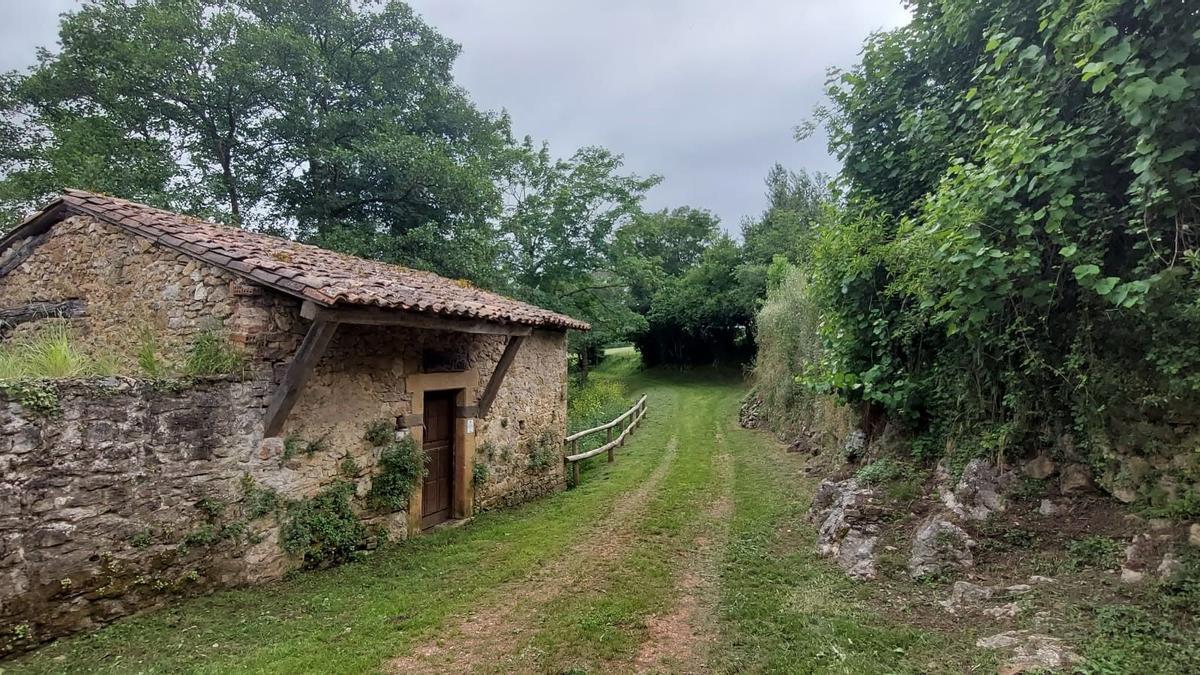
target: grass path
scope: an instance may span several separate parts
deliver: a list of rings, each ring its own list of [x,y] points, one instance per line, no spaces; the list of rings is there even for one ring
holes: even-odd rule
[[[327,673],[396,672],[964,672],[977,655],[966,645],[889,622],[872,609],[868,589],[853,583],[812,553],[812,529],[803,519],[812,487],[796,460],[763,435],[736,427],[736,407],[743,389],[735,376],[713,372],[638,374],[625,359],[616,359],[596,376],[619,377],[650,396],[650,414],[612,466],[598,458],[585,467],[580,487],[522,507],[479,516],[472,523],[384,549],[361,562],[258,588],[221,593],[120,622],[87,636],[60,641],[20,660],[0,665],[3,673],[76,672]]]

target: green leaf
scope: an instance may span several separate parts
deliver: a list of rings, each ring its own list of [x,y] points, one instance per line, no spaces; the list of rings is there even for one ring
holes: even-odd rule
[[[1100,268],[1094,264],[1082,264],[1074,267],[1073,272],[1076,279],[1081,282],[1100,273]]]
[[[1121,280],[1117,277],[1105,277],[1095,284],[1093,288],[1099,295],[1104,296],[1108,295],[1116,286]]]
[[[1075,244],[1071,244],[1064,247],[1059,251],[1061,255],[1066,258],[1070,258],[1074,256],[1077,252],[1077,247]]]

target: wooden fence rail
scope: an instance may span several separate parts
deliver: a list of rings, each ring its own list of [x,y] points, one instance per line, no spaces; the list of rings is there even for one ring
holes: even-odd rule
[[[572,453],[565,456],[564,461],[572,473],[574,484],[578,484],[580,477],[580,462],[604,452],[608,452],[608,461],[613,462],[615,458],[614,448],[622,445],[646,414],[647,398],[644,394],[629,410],[606,424],[572,434],[565,439],[565,445],[570,447]],[[579,440],[602,431],[606,433],[606,442],[597,448],[579,453]],[[625,423],[618,436],[614,439],[614,429],[621,425]]]

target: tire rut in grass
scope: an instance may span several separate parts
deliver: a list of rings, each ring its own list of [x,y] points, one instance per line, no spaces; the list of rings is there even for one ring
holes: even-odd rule
[[[441,635],[416,646],[410,654],[392,660],[383,667],[387,673],[406,673],[440,671],[469,671],[501,668],[516,655],[536,632],[539,611],[569,588],[576,591],[591,588],[594,569],[619,560],[636,541],[636,525],[646,514],[649,503],[669,471],[677,454],[678,438],[672,437],[654,469],[636,489],[622,495],[609,512],[592,527],[587,529],[576,544],[525,579],[503,585],[493,596],[494,600],[478,605]]]
[[[647,624],[648,636],[633,661],[633,671],[640,673],[709,673],[706,657],[716,639],[716,612],[720,558],[729,537],[731,519],[734,507],[731,491],[733,479],[733,460],[725,445],[724,435],[717,431],[715,440],[719,451],[714,457],[720,493],[706,509],[703,520],[704,525],[692,551],[680,566],[675,583],[676,600],[670,612],[650,618]]]

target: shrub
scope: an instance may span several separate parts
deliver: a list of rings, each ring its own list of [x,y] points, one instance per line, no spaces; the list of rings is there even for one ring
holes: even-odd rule
[[[226,336],[215,329],[205,329],[198,334],[190,344],[184,369],[185,373],[190,376],[207,376],[231,374],[240,370],[243,364],[243,357],[229,342]]]
[[[901,477],[907,472],[906,467],[889,458],[883,458],[862,467],[855,473],[855,477],[862,483],[869,485],[886,483]]]
[[[350,560],[358,549],[365,544],[366,528],[354,514],[349,501],[354,489],[352,484],[343,482],[337,484],[311,499],[299,501],[289,505],[287,518],[281,529],[282,547],[289,553],[303,556],[305,566],[311,568]]]
[[[426,474],[423,453],[411,437],[407,437],[390,445],[383,450],[379,463],[379,473],[373,478],[368,500],[373,508],[392,511],[406,509],[410,495]]]
[[[390,420],[384,419],[379,419],[369,423],[364,434],[364,439],[374,447],[381,447],[387,445],[393,441],[394,437],[394,424]]]

